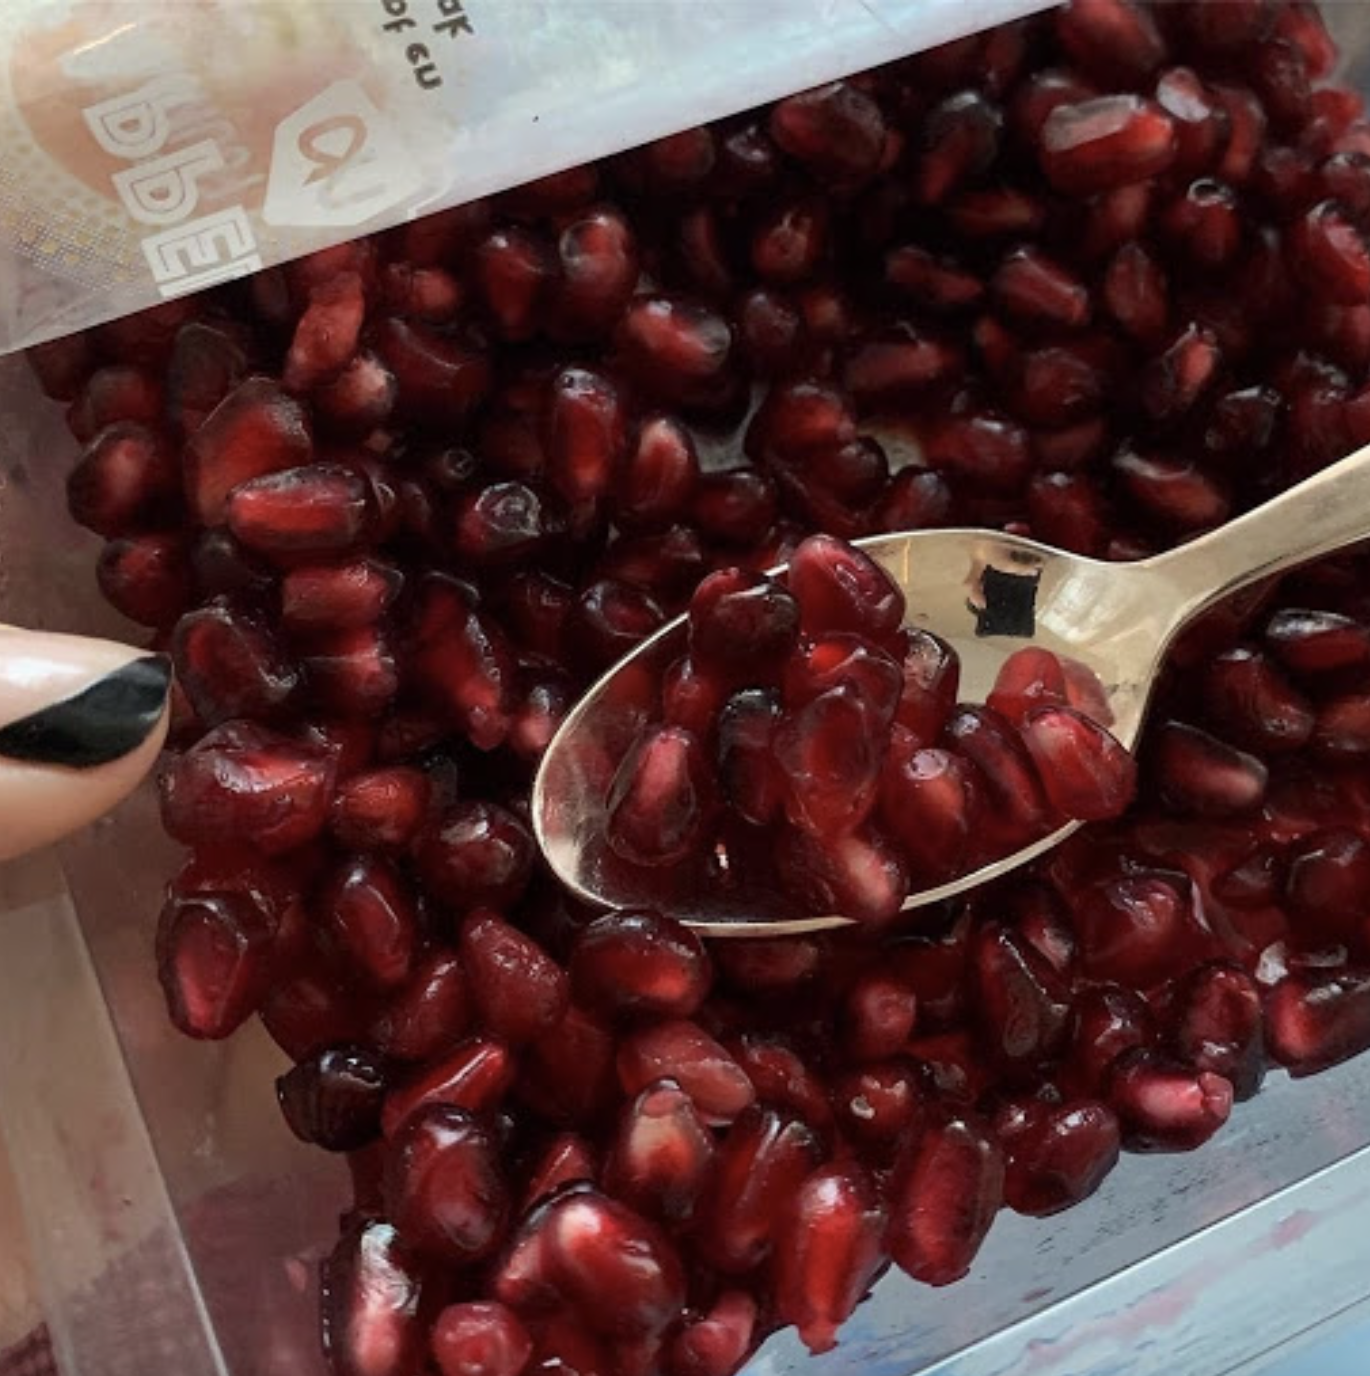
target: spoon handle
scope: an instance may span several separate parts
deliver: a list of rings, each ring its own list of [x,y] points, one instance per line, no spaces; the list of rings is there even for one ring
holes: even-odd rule
[[[1268,502],[1188,544],[1141,562],[1138,567],[1160,581],[1167,596],[1167,609],[1178,626],[1222,598],[1281,571],[1370,538],[1370,449],[1369,445],[1307,479]]]

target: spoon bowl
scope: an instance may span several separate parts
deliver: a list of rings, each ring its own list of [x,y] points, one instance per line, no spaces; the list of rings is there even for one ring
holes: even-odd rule
[[[1370,453],[1366,448],[1231,523],[1176,549],[1143,561],[1107,564],[1017,536],[985,530],[939,529],[876,536],[853,542],[888,571],[906,595],[905,625],[931,631],[949,643],[961,658],[960,700],[983,704],[1006,657],[1025,646],[1037,646],[1090,671],[1102,686],[1109,710],[1097,717],[1129,750],[1137,744],[1163,654],[1179,630],[1212,603],[1277,572],[1370,536]],[[781,936],[849,925],[841,914],[807,914],[765,882],[748,883],[746,858],[715,851],[658,870],[634,866],[617,857],[606,842],[606,796],[616,768],[643,727],[653,720],[665,669],[686,651],[687,624],[683,615],[665,626],[602,676],[569,712],[544,754],[531,795],[535,837],[557,877],[578,897],[599,907],[657,907],[709,936]],[[910,894],[905,910],[935,903],[1006,873],[1059,843],[1080,825],[1072,822],[1018,851],[944,884]]]

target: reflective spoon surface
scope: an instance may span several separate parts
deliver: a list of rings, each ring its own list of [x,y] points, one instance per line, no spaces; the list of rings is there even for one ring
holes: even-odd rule
[[[1130,750],[1137,742],[1164,653],[1177,632],[1213,603],[1268,576],[1370,537],[1370,451],[1369,446],[1205,536],[1163,554],[1132,563],[1105,563],[1006,534],[983,530],[941,529],[876,536],[854,542],[890,572],[906,596],[905,625],[930,630],[951,644],[961,658],[960,701],[983,703],[1006,656],[1031,644],[1081,662],[1097,675],[1109,699],[1112,733]],[[663,673],[686,649],[684,616],[671,622],[605,673],[570,711],[543,756],[532,793],[532,820],[538,843],[557,877],[580,898],[600,907],[655,907],[712,936],[778,936],[847,925],[841,915],[806,915],[770,887],[748,889],[743,875],[723,886],[707,854],[658,871],[629,866],[615,857],[605,841],[605,796],[615,768],[652,712]],[[1031,845],[948,883],[910,894],[905,910],[936,902],[1006,873],[1057,845],[1080,824],[1070,823]]]

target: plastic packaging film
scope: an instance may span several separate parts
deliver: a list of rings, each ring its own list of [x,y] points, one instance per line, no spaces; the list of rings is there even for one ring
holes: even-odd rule
[[[158,0],[7,0],[0,17],[0,353],[17,349],[639,143],[1046,7],[1050,0]]]

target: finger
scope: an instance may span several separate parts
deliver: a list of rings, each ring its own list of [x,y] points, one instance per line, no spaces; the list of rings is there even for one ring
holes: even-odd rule
[[[0,626],[0,862],[44,845],[96,819],[132,791],[154,763],[166,735],[170,667],[167,659],[115,643]]]

